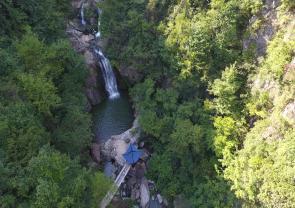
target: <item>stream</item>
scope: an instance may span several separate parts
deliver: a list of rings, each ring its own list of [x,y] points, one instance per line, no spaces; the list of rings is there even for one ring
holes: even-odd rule
[[[103,52],[101,48],[95,46],[93,52],[98,63],[100,67],[101,73],[103,77],[105,89],[108,95],[108,99],[107,99],[98,105],[93,108],[92,112],[94,124],[95,142],[99,144],[103,144],[114,135],[120,134],[124,132],[130,128],[134,119],[130,101],[129,100],[127,92],[120,93],[118,87],[116,77],[114,73],[110,62]],[[104,161],[104,174],[110,178],[114,178],[115,168],[111,161]],[[82,26],[86,22],[84,18],[84,4],[82,4],[81,11],[81,22]],[[100,32],[99,28],[100,22],[98,22],[98,26],[97,31],[95,36],[98,41],[100,38]],[[101,10],[98,9],[98,15],[101,15]]]
[[[120,93],[118,89],[117,81],[110,62],[104,54],[100,47],[94,46],[93,51],[96,61],[99,64],[102,76],[104,81],[105,89],[108,95],[108,99],[107,99],[98,105],[92,110],[94,123],[94,131],[96,140],[95,142],[99,143],[103,143],[110,139],[112,135],[117,135],[122,133],[132,126],[133,119],[134,121],[131,105],[128,99],[128,95],[126,92]],[[84,18],[84,2],[82,2],[80,13],[80,20],[82,25],[86,25],[88,23]],[[99,29],[100,22],[100,18],[101,10],[97,7],[98,22],[98,26],[96,34],[100,34],[100,27]],[[95,35],[97,42],[100,38],[100,35]]]
[[[114,152],[118,151],[120,155],[124,153],[119,152],[120,147],[125,148],[132,140],[127,142],[119,136],[124,132],[128,139],[134,139],[137,134],[133,135],[130,128],[138,133],[137,127],[134,127],[134,117],[131,103],[127,92],[119,89],[117,82],[116,74],[113,70],[111,64],[103,50],[100,43],[101,39],[100,24],[100,16],[103,11],[95,7],[96,18],[87,18],[88,13],[86,9],[91,6],[96,7],[94,3],[100,0],[93,1],[81,0],[79,7],[79,18],[77,24],[74,20],[74,29],[68,31],[72,36],[72,42],[76,43],[76,50],[84,53],[86,62],[91,66],[99,67],[99,68],[100,72],[94,73],[94,77],[90,79],[97,83],[97,74],[102,75],[104,84],[105,91],[108,96],[105,100],[96,102],[96,99],[91,99],[95,95],[100,93],[91,91],[92,89],[96,89],[96,84],[87,83],[90,85],[90,100],[95,101],[92,105],[91,111],[93,122],[93,132],[95,136],[94,142],[100,147],[110,149],[104,149],[107,153],[103,157],[103,166],[104,174],[108,177],[115,179],[121,164],[116,156],[108,156]],[[156,191],[154,183],[146,179],[144,175],[146,171],[146,162],[149,157],[149,153],[145,151],[145,158],[132,166],[120,190],[120,196],[129,198],[142,207],[146,207],[149,202],[149,208],[157,208],[161,206]],[[113,135],[120,135],[112,140],[110,140]],[[92,25],[96,25],[95,20],[97,18],[97,29]],[[80,27],[82,30],[75,30]],[[91,34],[87,33],[91,30]],[[123,203],[122,199],[119,203]],[[114,144],[112,146],[107,144]],[[98,150],[99,154],[102,152]],[[92,26],[92,29],[88,29]],[[116,146],[115,144],[120,144]]]

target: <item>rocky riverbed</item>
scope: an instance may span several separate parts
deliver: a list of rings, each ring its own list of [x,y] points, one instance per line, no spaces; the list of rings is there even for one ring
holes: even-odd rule
[[[95,36],[95,29],[97,22],[97,14],[95,13],[96,5],[97,1],[93,0],[73,0],[72,3],[73,10],[77,13],[76,17],[68,21],[66,32],[68,36],[73,48],[84,57],[88,72],[88,76],[86,80],[86,84],[85,93],[88,99],[87,111],[91,111],[92,107],[102,102],[106,95],[103,85],[103,79],[99,69],[99,65],[93,51],[95,47],[103,47],[103,40],[99,39],[99,41]],[[85,9],[89,9],[94,11],[92,17],[87,20],[88,25],[81,24],[81,20],[80,11],[83,4]]]
[[[137,146],[143,150],[143,154],[140,160],[136,164],[132,166],[128,174],[125,179],[125,182],[121,186],[120,190],[116,198],[129,198],[134,201],[138,203],[142,208],[149,207],[163,207],[167,206],[167,202],[160,194],[157,190],[155,185],[153,181],[148,180],[145,176],[148,169],[147,163],[151,155],[144,147],[144,143],[142,142]],[[139,139],[141,135],[141,131],[137,117],[134,122],[132,127],[126,131],[119,135],[114,135],[102,145],[102,154],[107,160],[112,159],[113,161],[113,166],[114,174],[111,175],[116,175],[119,173],[120,169],[125,163],[123,155],[127,150],[130,144],[138,143]]]

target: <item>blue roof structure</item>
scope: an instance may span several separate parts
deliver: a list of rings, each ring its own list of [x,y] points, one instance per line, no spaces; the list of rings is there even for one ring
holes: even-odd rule
[[[141,157],[143,152],[142,151],[142,150],[137,149],[137,148],[134,144],[130,144],[125,154],[123,154],[124,159],[126,160],[128,164],[133,164],[137,162],[140,158]]]

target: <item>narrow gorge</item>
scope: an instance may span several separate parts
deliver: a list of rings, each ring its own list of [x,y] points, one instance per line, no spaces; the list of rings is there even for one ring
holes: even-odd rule
[[[295,208],[295,0],[0,0],[0,208],[11,208],[197,208]]]
[[[95,137],[91,152],[94,160],[103,165],[104,174],[114,180],[119,173],[125,162],[123,155],[127,150],[129,144],[137,144],[140,133],[140,128],[136,119],[134,122],[135,116],[126,87],[120,88],[116,82],[120,81],[116,75],[120,77],[125,76],[118,71],[116,74],[112,68],[111,63],[103,52],[103,48],[107,47],[107,37],[102,37],[100,29],[100,16],[103,11],[95,5],[100,1],[83,0],[79,2],[74,0],[73,4],[77,13],[76,18],[71,20],[67,31],[73,46],[77,52],[84,54],[85,59],[89,72],[87,83],[86,95],[89,101],[89,110],[92,114],[94,126],[93,131]],[[145,207],[148,203],[153,207],[157,207],[164,201],[158,193],[161,202],[154,193],[150,200],[150,189],[155,190],[154,182],[147,180],[144,176],[146,169],[145,161],[149,158],[150,153],[145,151],[144,159],[139,164],[133,165],[117,196],[131,198],[135,203],[137,200],[141,207]],[[88,13],[88,18],[84,15]],[[143,142],[140,147],[143,148]]]

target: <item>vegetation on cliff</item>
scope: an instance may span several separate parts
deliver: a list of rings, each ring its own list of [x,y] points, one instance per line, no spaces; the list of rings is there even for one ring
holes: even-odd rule
[[[140,123],[145,133],[145,140],[153,148],[153,156],[149,164],[149,177],[156,181],[158,187],[167,198],[172,200],[178,195],[183,195],[192,202],[193,207],[293,207],[295,202],[294,177],[294,116],[291,111],[294,110],[294,64],[289,64],[294,56],[294,25],[291,20],[294,15],[294,5],[293,1],[231,0],[214,0],[210,1],[194,0],[163,1],[159,0],[142,1],[138,0],[108,0],[101,4],[104,9],[101,34],[109,39],[108,53],[115,66],[130,65],[144,74],[144,78],[137,83],[130,92],[140,116]],[[247,48],[243,46],[243,41],[256,32],[264,29],[263,19],[269,18],[277,22],[276,27],[268,33],[275,34],[269,43],[264,57],[257,58],[255,39]],[[255,14],[256,20],[251,19]]]
[[[130,91],[144,134],[142,138],[153,152],[149,165],[148,177],[155,181],[162,194],[171,202],[180,195],[188,200],[193,207],[219,208],[243,207],[292,208],[295,203],[295,185],[294,181],[295,163],[295,114],[294,56],[295,40],[294,15],[295,5],[294,0],[106,0],[99,3],[103,11],[101,18],[101,30],[108,43],[106,51],[114,67],[120,70],[129,67],[141,75]],[[2,0],[0,6],[0,207],[95,207],[110,185],[101,172],[94,173],[86,164],[91,136],[91,119],[86,110],[86,99],[83,91],[86,75],[84,61],[72,49],[65,36],[66,20],[73,15],[69,0],[30,0],[22,1]],[[269,39],[265,47],[260,47],[260,39]]]

